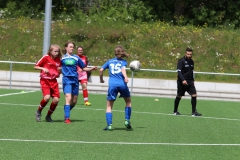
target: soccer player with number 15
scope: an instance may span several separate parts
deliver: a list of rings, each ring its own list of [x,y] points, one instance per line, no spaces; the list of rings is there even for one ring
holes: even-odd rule
[[[122,58],[124,57],[128,57],[129,55],[125,53],[124,48],[121,46],[117,46],[115,49],[115,55],[116,57],[109,60],[102,66],[99,72],[100,78],[100,83],[104,83],[103,76],[103,71],[108,68],[109,78],[109,84],[107,97],[106,114],[106,120],[107,124],[106,128],[103,129],[106,130],[112,130],[112,110],[114,102],[115,101],[118,94],[119,93],[120,93],[120,97],[123,97],[125,101],[126,105],[125,106],[125,125],[127,129],[132,129],[131,124],[130,126],[131,109],[132,111],[131,104],[131,98],[128,86],[127,87],[128,79],[126,72],[127,61]]]

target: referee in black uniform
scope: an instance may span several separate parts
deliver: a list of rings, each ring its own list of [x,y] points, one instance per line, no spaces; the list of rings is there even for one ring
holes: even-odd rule
[[[186,91],[191,95],[192,113],[192,116],[200,116],[203,114],[198,113],[196,109],[197,100],[196,97],[197,97],[196,90],[194,83],[194,78],[193,74],[194,66],[194,61],[192,60],[192,56],[193,50],[190,48],[186,48],[186,52],[184,57],[179,60],[177,66],[178,77],[177,82],[177,95],[174,102],[174,108],[173,115],[180,115],[179,111],[178,113],[178,108],[180,100],[181,100],[182,96],[184,96]]]

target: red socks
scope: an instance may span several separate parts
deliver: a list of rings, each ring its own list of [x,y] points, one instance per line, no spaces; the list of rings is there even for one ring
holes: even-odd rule
[[[88,90],[86,88],[84,91],[83,89],[83,94],[84,102],[88,102]]]
[[[51,116],[51,115],[54,111],[56,108],[58,104],[56,104],[52,102],[48,111],[47,115],[50,116]],[[43,109],[47,104],[49,102],[47,102],[43,99],[42,99],[38,108],[38,111],[41,113]]]
[[[52,112],[53,113],[57,106],[58,105],[52,102],[50,106],[50,110],[49,108],[47,115],[50,116],[51,116]]]
[[[42,99],[38,108],[38,110],[41,114],[42,109],[46,106],[48,102],[47,102],[43,99]]]

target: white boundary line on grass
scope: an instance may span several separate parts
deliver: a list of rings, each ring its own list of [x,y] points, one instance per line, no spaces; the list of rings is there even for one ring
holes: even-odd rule
[[[160,145],[179,146],[240,146],[240,144],[212,144],[194,143],[165,143],[157,142],[159,143],[137,142],[99,142],[81,141],[66,141],[48,140],[36,140],[18,139],[0,139],[0,141],[27,142],[34,142],[53,143],[66,143],[85,144],[104,144],[131,145]],[[174,116],[171,114],[160,113],[148,112],[144,112],[132,111],[135,113],[144,114],[161,115]],[[240,121],[240,119],[233,119],[223,118],[209,117],[205,117],[201,116],[203,117],[196,117],[199,118],[205,118],[219,120]],[[0,103],[0,104],[7,105],[26,106],[37,106],[35,105],[18,104],[4,103]],[[97,110],[104,111],[105,109],[84,108],[83,108],[77,108],[75,109],[88,110]],[[5,94],[5,96],[10,95],[27,93],[34,92],[36,91],[30,91],[28,92],[8,94]],[[114,110],[113,111],[118,112],[122,112],[124,111],[118,110]],[[192,117],[187,115],[182,115],[180,116],[176,116],[179,117],[183,116]],[[60,107],[58,108],[62,108],[64,107]],[[2,95],[0,95],[0,96],[4,96]]]
[[[210,117],[206,117],[202,116],[200,117],[192,117],[194,118],[200,118],[211,119],[220,120],[235,121],[240,121],[240,119],[234,119],[224,118]],[[159,115],[174,116],[176,115],[161,113],[147,112],[143,112],[133,111],[133,113],[146,114]],[[33,90],[35,91],[24,91],[16,93],[13,93],[0,95],[0,97],[12,95],[22,94],[35,92],[38,90]],[[6,105],[10,105],[25,106],[38,106],[36,105],[17,104],[5,103],[0,103],[1,104]],[[85,110],[83,109],[90,110],[99,110],[101,111],[106,109],[102,109],[86,108],[76,108],[75,106],[75,109],[80,109]],[[187,116],[187,117],[191,117],[190,115],[179,115],[181,116],[177,116],[178,117]],[[125,111],[119,110],[114,110],[112,111],[119,112],[123,112]],[[64,108],[62,107],[57,107],[60,108]]]
[[[32,91],[23,91],[15,93],[4,94],[0,95],[0,97],[7,96],[15,95],[22,94],[30,93],[38,91],[36,90]]]
[[[18,139],[0,139],[0,141],[10,141],[27,142],[36,142],[53,143],[70,143],[87,144],[111,144],[128,145],[164,145],[181,146],[240,146],[240,144],[213,144],[191,143],[160,143],[162,142],[156,143],[151,143],[145,142],[147,143],[139,142],[99,142],[81,141],[67,141],[43,140],[36,140]]]
[[[235,121],[240,121],[240,119],[235,119],[225,118],[209,117],[202,116],[198,117],[193,117],[190,115],[177,115],[162,113],[146,112],[131,111],[134,113],[143,114],[159,115],[172,116],[177,117],[181,117],[185,116],[183,117],[196,118],[200,118],[209,119],[220,120]],[[0,103],[0,105],[7,105],[22,106],[37,106],[39,105],[34,105],[22,104],[18,104],[4,103]],[[105,111],[105,109],[101,109],[89,108],[79,108],[75,107],[74,109],[85,110],[90,110],[101,111]],[[123,112],[125,111],[119,110],[114,110],[112,111],[119,112]],[[59,106],[58,106],[58,108],[64,108]]]

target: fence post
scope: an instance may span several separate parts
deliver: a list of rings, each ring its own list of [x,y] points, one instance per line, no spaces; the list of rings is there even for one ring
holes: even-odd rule
[[[12,77],[12,62],[10,62],[10,78],[9,87],[11,90]]]
[[[132,94],[133,86],[133,82],[134,72],[132,71],[131,86],[131,92]]]
[[[42,55],[44,56],[47,52],[50,46],[51,32],[51,20],[52,4],[52,0],[45,0],[45,12],[44,16],[45,14],[44,28],[44,32],[43,47],[43,51]]]

